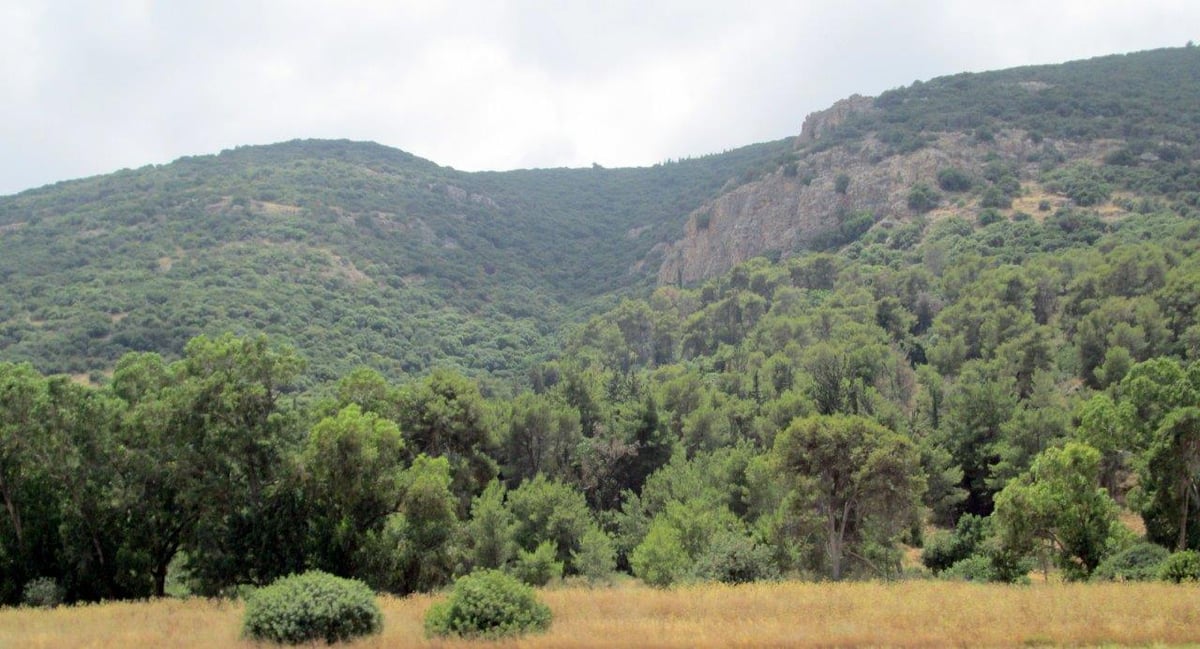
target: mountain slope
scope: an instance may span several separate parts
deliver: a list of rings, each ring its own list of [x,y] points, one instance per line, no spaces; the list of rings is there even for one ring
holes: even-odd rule
[[[664,248],[659,283],[692,282],[714,276],[751,257],[764,254],[785,255],[804,249],[825,249],[852,241],[870,227],[886,230],[926,218],[960,215],[974,220],[991,208],[985,219],[1039,214],[1077,205],[1098,210],[1110,219],[1146,206],[1137,202],[1150,198],[1185,214],[1200,208],[1200,48],[1188,47],[1105,57],[1053,66],[1037,66],[977,74],[960,74],[889,91],[876,98],[853,97],[807,117],[791,157],[774,172],[707,203],[692,214],[681,239]],[[964,182],[956,185],[938,174],[955,171]],[[1102,190],[1094,196],[1085,195],[1088,188]]]
[[[751,257],[884,243],[895,250],[911,246],[932,222],[955,216],[971,221],[1072,219],[1077,207],[1105,220],[1164,208],[1188,216],[1200,208],[1200,49],[1189,47],[930,80],[872,98],[853,97],[808,118],[797,138],[642,169],[559,169],[466,174],[374,143],[299,141],[235,150],[46,187],[0,199],[0,360],[32,360],[43,372],[69,372],[97,379],[128,350],[177,354],[187,340],[200,333],[263,332],[296,345],[310,362],[309,381],[324,381],[363,363],[394,377],[442,364],[503,378],[514,376],[554,349],[560,328],[659,284],[686,284],[714,276]]]
[[[309,377],[321,381],[364,363],[394,376],[440,363],[504,375],[520,370],[547,345],[562,324],[609,293],[646,285],[651,272],[637,263],[701,201],[787,152],[787,142],[758,145],[720,155],[638,169],[563,169],[465,174],[381,145],[340,141],[296,141],[272,146],[250,147],[46,187],[0,200],[0,358],[34,361],[43,372],[101,373],[126,351],[178,352],[189,338],[208,331],[265,332],[295,344],[311,362]]]

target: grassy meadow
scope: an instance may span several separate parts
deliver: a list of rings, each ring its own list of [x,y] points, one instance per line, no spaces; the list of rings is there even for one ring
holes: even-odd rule
[[[385,618],[383,634],[345,645],[349,647],[612,647],[939,646],[1174,645],[1200,643],[1200,587],[1159,584],[1043,584],[1012,586],[917,581],[894,583],[785,583],[736,586],[707,585],[660,591],[633,585],[595,589],[564,587],[540,591],[555,617],[548,633],[505,642],[425,640],[422,629],[423,615],[435,596],[380,599]],[[47,610],[11,609],[0,611],[0,647],[37,649],[153,647],[157,649],[261,646],[239,638],[242,607],[237,603],[196,599],[104,604]]]

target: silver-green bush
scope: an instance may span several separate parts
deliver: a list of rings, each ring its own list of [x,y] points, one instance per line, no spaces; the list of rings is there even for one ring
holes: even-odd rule
[[[288,576],[254,592],[246,601],[243,632],[249,638],[287,644],[298,644],[321,640],[332,643],[379,632],[382,627],[382,617],[375,600],[374,593],[360,581],[340,578],[317,570],[297,575]]]
[[[64,595],[64,590],[55,579],[47,577],[40,577],[27,582],[22,591],[22,604],[26,606],[45,608],[53,608],[63,603]]]
[[[425,616],[425,631],[428,636],[451,636],[497,638],[543,631],[549,627],[552,617],[550,609],[536,598],[533,589],[511,576],[497,570],[485,570],[466,575],[455,582],[449,598],[432,606]]]

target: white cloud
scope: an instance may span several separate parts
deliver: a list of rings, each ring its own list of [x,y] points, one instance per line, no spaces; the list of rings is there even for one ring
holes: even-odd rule
[[[9,0],[0,7],[0,194],[55,181],[249,144],[303,137],[344,137],[382,142],[463,170],[574,165],[641,165],[687,155],[698,155],[797,133],[804,116],[854,92],[870,93],[943,74],[1052,62],[1185,43],[1200,20],[1200,4],[1187,0],[1017,0],[1000,4],[959,1],[898,2],[884,0],[728,3],[612,1],[599,3],[522,0],[498,2],[255,0],[210,2],[131,0],[102,3],[32,0]]]

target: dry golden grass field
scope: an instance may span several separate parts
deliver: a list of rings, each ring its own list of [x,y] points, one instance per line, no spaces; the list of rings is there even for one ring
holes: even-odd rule
[[[422,636],[422,617],[434,597],[381,598],[385,619],[383,634],[343,646],[363,648],[429,647],[609,647],[1004,646],[1182,645],[1200,643],[1200,587],[1147,584],[1004,586],[916,581],[891,584],[858,583],[836,584],[781,583],[733,587],[705,585],[662,592],[632,585],[603,589],[564,587],[540,592],[555,614],[549,633],[506,642],[430,641]],[[12,609],[0,611],[0,648],[148,648],[259,647],[240,638],[241,604],[198,600],[108,604],[45,610]]]

